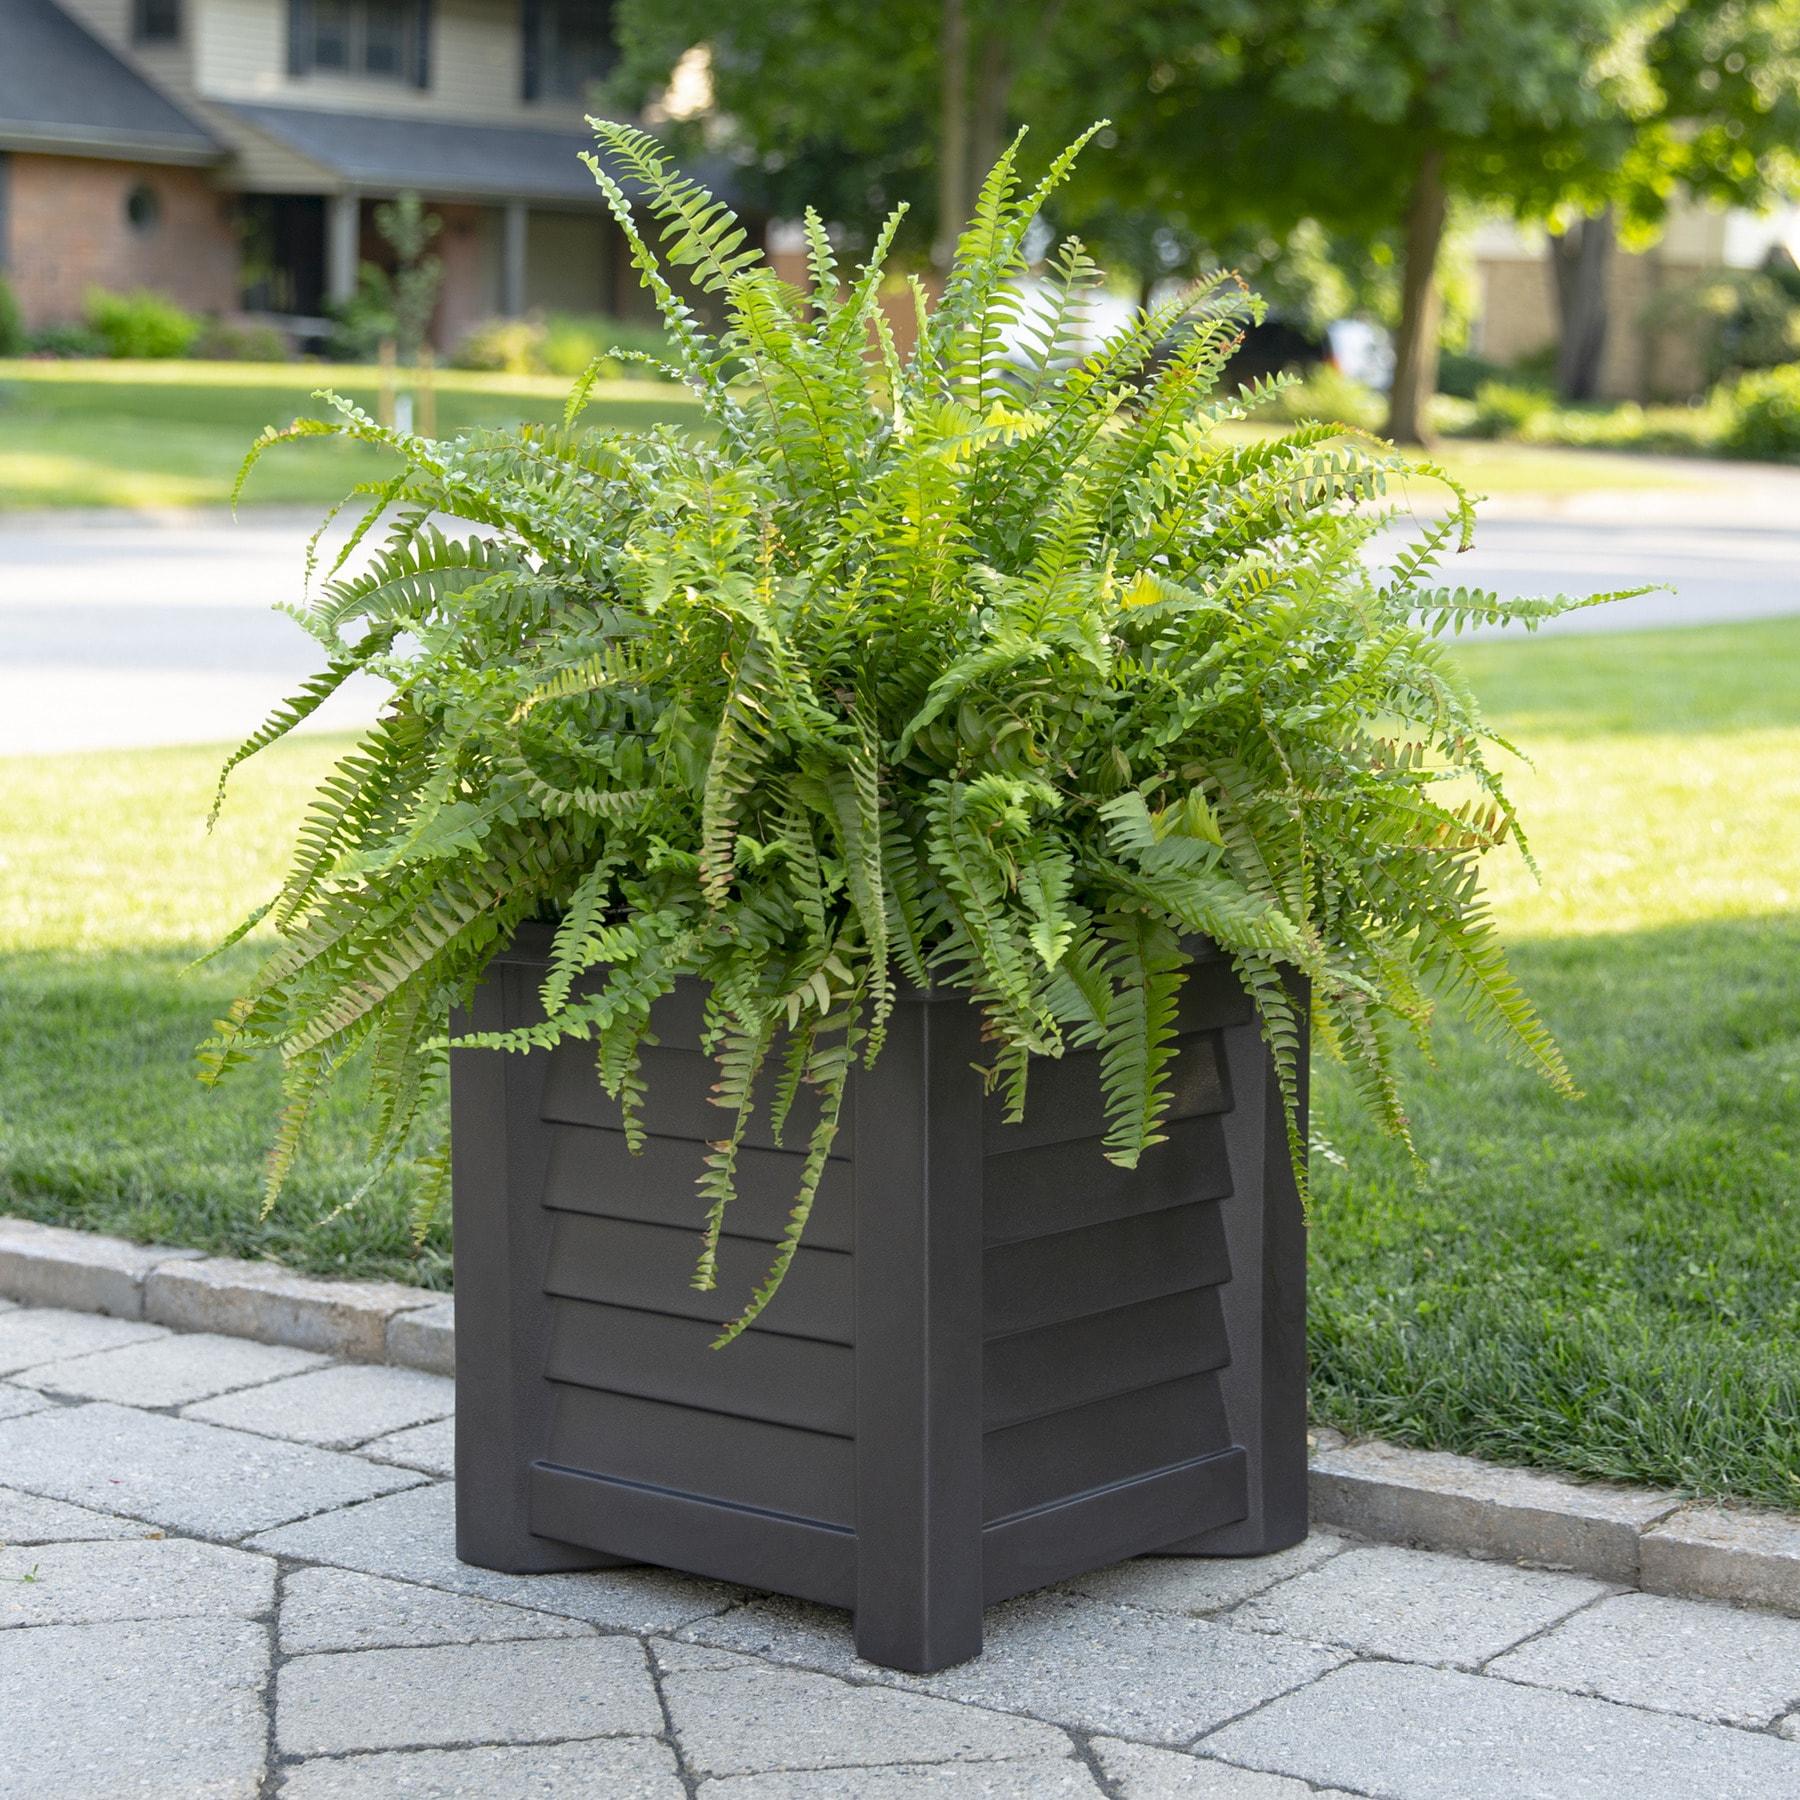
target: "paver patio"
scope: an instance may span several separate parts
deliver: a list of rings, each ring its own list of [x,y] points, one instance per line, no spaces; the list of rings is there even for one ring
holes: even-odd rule
[[[0,1310],[0,1800],[153,1797],[601,1796],[606,1800],[1208,1800],[1294,1800],[1313,1793],[1459,1799],[1800,1800],[1800,1618],[1638,1594],[1585,1577],[1316,1536],[1299,1550],[1259,1562],[1143,1561],[993,1610],[982,1660],[921,1679],[857,1662],[844,1615],[653,1570],[517,1578],[463,1567],[450,1546],[449,1384],[415,1374],[42,1309]]]

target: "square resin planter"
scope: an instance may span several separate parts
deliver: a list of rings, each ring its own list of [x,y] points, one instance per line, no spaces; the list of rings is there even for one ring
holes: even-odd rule
[[[1249,1003],[1225,959],[1199,961],[1183,989],[1169,1137],[1128,1172],[1106,1162],[1096,1052],[1033,1065],[1026,1120],[1008,1126],[971,1066],[983,1058],[977,1013],[961,993],[903,994],[877,1065],[854,1073],[837,1146],[787,1281],[753,1329],[723,1351],[708,1346],[762,1277],[791,1204],[810,1120],[803,1097],[779,1149],[759,1116],[746,1143],[713,1293],[690,1287],[703,1216],[694,1178],[725,1115],[709,1101],[714,1065],[699,1052],[700,990],[692,984],[660,1005],[645,1060],[647,1148],[633,1157],[584,1043],[521,1055],[459,1049],[451,1058],[457,1381],[458,1556],[514,1573],[647,1562],[853,1610],[857,1651],[875,1663],[927,1673],[979,1654],[984,1605],[1141,1553],[1252,1555],[1291,1546],[1307,1531],[1303,1228],[1272,1070]],[[537,1018],[549,929],[529,926],[495,962],[459,1030],[511,1029]]]

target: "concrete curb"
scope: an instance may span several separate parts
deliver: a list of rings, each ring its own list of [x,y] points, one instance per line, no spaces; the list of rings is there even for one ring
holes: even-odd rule
[[[1689,1502],[1677,1493],[1576,1480],[1442,1452],[1412,1450],[1373,1441],[1348,1442],[1334,1430],[1313,1433],[1310,1508],[1314,1522],[1378,1542],[1569,1570],[1651,1593],[1760,1605],[1800,1615],[1800,1517]],[[267,1264],[208,1257],[191,1250],[136,1245],[117,1239],[0,1216],[0,1298],[235,1336],[447,1375],[454,1374],[454,1304],[442,1294],[397,1283],[319,1280]]]

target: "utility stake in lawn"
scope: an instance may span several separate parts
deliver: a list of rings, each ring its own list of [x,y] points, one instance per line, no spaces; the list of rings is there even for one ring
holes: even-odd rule
[[[323,786],[271,915],[284,940],[206,1050],[213,1073],[279,1047],[288,1095],[270,1164],[273,1200],[320,1088],[360,1049],[374,1077],[380,1151],[400,1154],[452,1058],[461,1555],[509,1571],[648,1560],[854,1608],[863,1655],[924,1672],[977,1653],[983,1604],[1138,1552],[1257,1553],[1292,1544],[1306,1528],[1302,1202],[1308,1030],[1344,1061],[1376,1117],[1406,1138],[1393,1072],[1396,1031],[1427,1035],[1435,992],[1568,1089],[1560,1055],[1508,973],[1478,888],[1478,864],[1514,827],[1474,705],[1433,639],[1445,626],[1565,610],[1425,585],[1438,554],[1471,531],[1465,497],[1379,581],[1361,560],[1389,480],[1439,472],[1326,424],[1239,446],[1212,433],[1262,396],[1212,393],[1257,304],[1224,277],[1147,313],[1096,351],[1078,344],[1097,270],[1073,242],[1055,258],[1051,312],[1031,316],[1014,290],[1029,229],[1081,146],[1020,197],[1010,150],[988,179],[937,308],[917,289],[916,349],[903,359],[878,297],[898,214],[852,279],[809,217],[810,294],[779,282],[731,215],[631,128],[597,124],[603,146],[664,228],[670,265],[724,305],[723,335],[701,333],[605,166],[592,165],[717,437],[576,433],[592,380],[577,384],[564,436],[514,431],[440,444],[384,430],[353,408],[266,439],[337,431],[400,453],[361,528],[391,521],[366,573],[331,576],[302,618],[332,663],[238,753],[273,742],[359,668],[393,683],[393,706]],[[477,520],[485,536],[447,539],[432,517]]]

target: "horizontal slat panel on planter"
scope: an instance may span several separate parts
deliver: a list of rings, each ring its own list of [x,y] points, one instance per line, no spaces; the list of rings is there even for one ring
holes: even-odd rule
[[[983,1531],[983,1587],[988,1605],[1243,1518],[1247,1511],[1246,1457],[1240,1448],[1217,1453],[988,1524]]]
[[[649,1138],[640,1154],[632,1154],[621,1131],[549,1123],[551,1142],[543,1203],[554,1209],[675,1226],[699,1233],[708,1210],[695,1185],[703,1166],[707,1147],[689,1139]],[[744,1149],[737,1164],[738,1194],[727,1212],[734,1236],[778,1242],[796,1197],[804,1158],[798,1152]],[[853,1239],[851,1165],[834,1156],[826,1167],[805,1236],[812,1247],[849,1250]]]
[[[557,1387],[548,1461],[565,1468],[603,1472],[612,1477],[848,1526],[854,1518],[854,1445],[846,1438],[579,1387]]]
[[[529,1477],[531,1528],[547,1537],[602,1547],[610,1554],[756,1587],[769,1587],[823,1604],[848,1608],[855,1600],[855,1538],[847,1528],[813,1520],[748,1510],[665,1489],[649,1487],[537,1463]]]
[[[1176,1027],[1181,1032],[1253,1023],[1256,1017],[1254,1004],[1238,980],[1228,958],[1216,953],[1199,958],[1190,967],[1178,997]]]
[[[987,1341],[984,1351],[984,1424],[989,1431],[1109,1396],[1221,1367],[1230,1357],[1218,1289],[1208,1286]]]
[[[1136,1170],[1123,1169],[1105,1159],[1098,1141],[1052,1144],[1019,1151],[988,1154],[984,1159],[984,1235],[989,1244],[1039,1236],[1202,1200],[1225,1198],[1231,1191],[1231,1175],[1221,1118],[1204,1115],[1168,1125],[1166,1142],[1145,1151]]]
[[[642,1112],[644,1127],[651,1135],[708,1142],[726,1136],[733,1114],[714,1104],[709,1096],[718,1077],[716,1062],[698,1052],[665,1046],[646,1046],[641,1053],[642,1076],[647,1086]],[[549,1121],[617,1129],[623,1125],[621,1110],[597,1079],[592,1045],[565,1041],[549,1053],[541,1115]],[[771,1130],[768,1103],[779,1078],[779,1063],[772,1058],[757,1086],[757,1112],[745,1134],[745,1145],[768,1149],[778,1148]],[[785,1125],[784,1143],[804,1149],[818,1116],[817,1096],[811,1088],[803,1088]],[[841,1113],[842,1143],[847,1145],[854,1101],[847,1093]]]
[[[700,1243],[694,1231],[568,1213],[552,1214],[551,1241],[543,1284],[545,1292],[720,1323],[735,1315],[765,1277],[771,1258],[768,1244],[727,1236],[720,1241],[717,1289],[704,1293],[689,1286]],[[754,1328],[845,1344],[852,1342],[851,1258],[838,1251],[801,1247],[779,1291]]]
[[[556,1303],[546,1372],[550,1379],[847,1436],[854,1428],[854,1352],[847,1347],[767,1332],[749,1332],[723,1352],[710,1349],[717,1330],[712,1323],[564,1298]]]
[[[1225,1238],[1216,1203],[1200,1202],[1049,1236],[988,1247],[983,1257],[986,1334],[992,1338],[1226,1280],[1230,1273]]]
[[[985,1441],[984,1519],[998,1519],[1078,1493],[1123,1481],[1176,1462],[1209,1455],[1230,1447],[1230,1436],[1215,1374],[1194,1375],[989,1433]]]
[[[1006,1124],[1004,1099],[998,1092],[988,1098],[984,1111],[984,1140],[989,1153],[1104,1136],[1106,1123],[1098,1050],[1079,1050],[1057,1059],[1035,1059],[1029,1075],[1025,1115],[1017,1124]],[[1181,1119],[1227,1111],[1232,1101],[1216,1031],[1183,1034],[1174,1044],[1175,1060],[1171,1069],[1169,1119]]]

